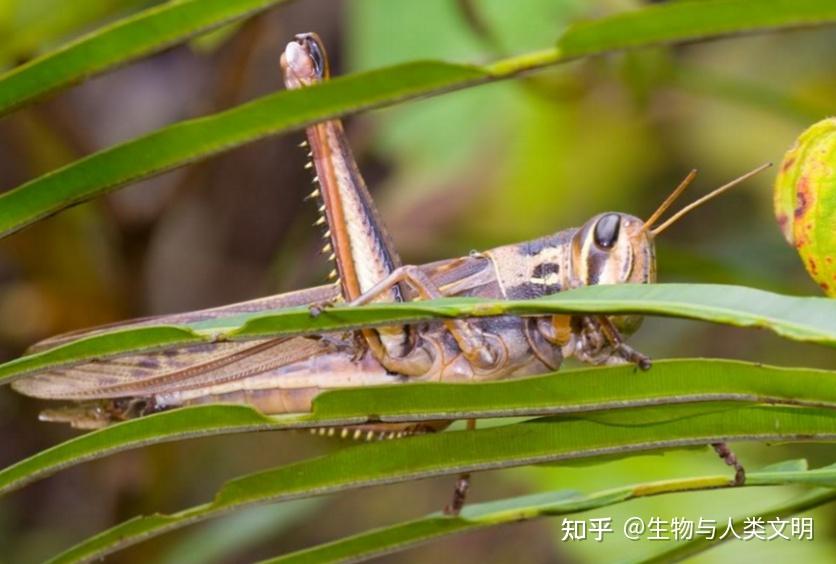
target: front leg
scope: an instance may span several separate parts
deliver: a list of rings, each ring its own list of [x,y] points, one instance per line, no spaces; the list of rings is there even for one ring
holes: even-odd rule
[[[606,339],[613,348],[615,353],[622,358],[627,361],[637,365],[641,370],[649,370],[652,364],[650,358],[634,349],[625,343],[618,330],[607,316],[599,316],[597,319],[604,334]]]
[[[580,321],[580,348],[576,354],[579,360],[595,364],[603,364],[628,362],[636,365],[643,370],[648,370],[652,364],[650,358],[627,345],[618,330],[607,316],[600,315],[598,316],[581,316]]]

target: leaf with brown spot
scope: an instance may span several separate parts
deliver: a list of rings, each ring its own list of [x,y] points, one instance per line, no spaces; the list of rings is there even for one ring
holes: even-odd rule
[[[786,153],[775,183],[774,200],[776,218],[786,240],[796,248],[807,271],[829,296],[836,296],[836,118],[829,118],[815,124],[802,133],[792,148]]]

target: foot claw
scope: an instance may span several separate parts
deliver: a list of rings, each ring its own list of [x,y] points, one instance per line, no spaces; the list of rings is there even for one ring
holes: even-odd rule
[[[333,307],[335,301],[325,301],[311,304],[308,307],[311,317],[317,317],[326,309]]]
[[[619,356],[625,360],[636,365],[643,371],[649,370],[652,366],[652,362],[650,358],[627,345],[623,343],[620,343],[616,350]]]
[[[470,476],[469,474],[462,474],[459,478],[456,484],[451,502],[443,509],[443,514],[454,517],[458,516],[465,503],[466,495],[470,484],[469,480]]]
[[[735,476],[730,485],[737,486],[741,486],[745,484],[745,469],[725,442],[720,442],[711,444],[718,456],[728,465],[735,469]]]

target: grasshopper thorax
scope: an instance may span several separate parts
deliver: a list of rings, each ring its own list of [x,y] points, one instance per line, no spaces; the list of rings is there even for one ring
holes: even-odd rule
[[[603,284],[644,283],[654,282],[656,278],[655,251],[652,235],[643,227],[643,221],[632,215],[614,212],[607,212],[595,216],[585,223],[573,236],[570,245],[570,283],[572,287]]]

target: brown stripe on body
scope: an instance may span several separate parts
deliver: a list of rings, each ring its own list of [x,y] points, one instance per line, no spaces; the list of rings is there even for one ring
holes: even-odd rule
[[[571,286],[570,272],[571,266],[568,254],[569,244],[576,229],[567,229],[546,237],[522,243],[495,248],[484,253],[492,261],[497,279],[502,289],[502,296],[507,299],[532,299],[556,293]]]

